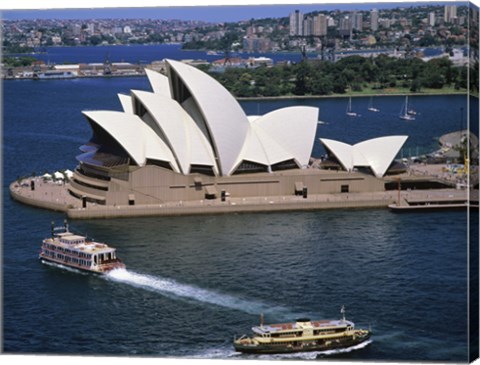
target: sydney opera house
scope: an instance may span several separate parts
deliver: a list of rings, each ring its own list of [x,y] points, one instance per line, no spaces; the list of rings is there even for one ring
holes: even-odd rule
[[[147,74],[153,92],[132,90],[130,95],[119,95],[123,111],[89,111],[84,114],[93,132],[91,140],[79,148],[83,153],[76,157],[79,162],[68,189],[72,196],[102,205],[151,204],[172,201],[182,201],[220,198],[226,195],[231,197],[292,195],[302,193],[305,187],[310,194],[340,192],[343,188],[351,192],[384,190],[383,178],[407,137],[403,136],[382,137],[351,146],[341,142],[324,139],[320,140],[339,168],[335,171],[327,171],[309,166],[318,123],[318,108],[302,106],[282,108],[261,116],[247,116],[235,98],[215,80],[202,71],[178,61],[166,60],[167,76],[147,69]],[[352,173],[359,168],[367,169],[367,174]]]
[[[76,157],[79,163],[65,189],[72,208],[150,206],[178,202],[218,202],[236,198],[309,196],[313,194],[384,192],[387,182],[383,177],[393,172],[394,160],[407,136],[388,136],[365,141],[352,146],[338,141],[319,138],[329,156],[325,162],[328,169],[313,163],[311,155],[317,132],[319,110],[315,107],[301,106],[282,108],[260,116],[247,115],[234,97],[213,78],[196,68],[178,61],[166,60],[166,76],[151,70],[146,70],[152,91],[131,90],[130,95],[118,95],[123,111],[83,111],[92,131],[91,139],[80,147],[81,153]]]

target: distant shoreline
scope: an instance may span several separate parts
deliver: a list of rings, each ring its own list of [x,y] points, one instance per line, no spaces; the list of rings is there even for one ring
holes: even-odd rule
[[[235,97],[236,99],[241,101],[270,100],[291,100],[314,99],[342,98],[353,97],[353,98],[360,97],[371,97],[394,96],[435,96],[458,95],[464,95],[466,96],[471,95],[478,98],[479,94],[469,94],[467,90],[455,91],[447,90],[449,91],[429,92],[431,91],[423,92],[405,92],[397,91],[399,92],[369,93],[349,93],[341,94],[319,95],[294,95],[272,96]],[[121,74],[99,75],[84,75],[72,77],[56,78],[37,80],[36,81],[62,80],[66,80],[90,78],[120,78],[143,77],[147,76],[142,73],[137,74]],[[36,80],[32,77],[23,77],[19,78],[11,77],[3,77],[2,81],[13,80]]]
[[[275,96],[264,96],[250,97],[236,97],[237,100],[245,101],[264,100],[279,100],[312,99],[336,98],[363,97],[372,97],[395,96],[437,96],[460,95],[466,95],[464,96],[472,95],[478,98],[478,95],[469,94],[467,91],[456,92],[447,91],[435,93],[436,92],[414,93],[403,92],[389,93],[365,94],[351,94],[347,93],[343,94],[321,95],[297,95]]]

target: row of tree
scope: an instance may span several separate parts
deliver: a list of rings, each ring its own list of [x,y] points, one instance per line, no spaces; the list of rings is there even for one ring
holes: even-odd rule
[[[468,67],[455,67],[448,58],[437,58],[426,62],[418,58],[404,59],[397,59],[382,55],[376,58],[366,58],[359,56],[351,56],[334,63],[326,61],[314,60],[303,61],[297,64],[283,64],[272,67],[242,68],[226,68],[224,73],[210,72],[213,76],[235,95],[241,97],[297,95],[320,95],[341,94],[351,91],[356,91],[360,92],[366,88],[379,90],[398,87],[407,88],[412,92],[419,92],[425,88],[441,89],[445,87],[454,88],[458,90],[466,89],[468,85]],[[472,84],[476,88],[478,92],[478,85]]]

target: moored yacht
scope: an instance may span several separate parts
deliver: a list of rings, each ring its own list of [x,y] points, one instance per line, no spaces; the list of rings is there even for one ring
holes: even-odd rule
[[[293,323],[275,324],[267,325],[263,324],[263,318],[259,326],[252,327],[253,337],[244,336],[234,340],[234,346],[235,350],[243,353],[270,354],[302,352],[313,351],[323,351],[351,347],[362,343],[368,340],[371,335],[371,331],[364,329],[355,329],[354,323],[345,319],[345,311],[343,305],[341,311],[343,316],[340,320],[320,320],[312,321],[307,318],[302,318]]]
[[[52,233],[51,237],[44,239],[41,248],[39,259],[43,261],[51,262],[73,268],[100,274],[104,274],[114,269],[126,268],[123,263],[116,255],[116,249],[108,246],[108,245],[90,240],[83,236],[77,235],[69,231],[69,227],[66,220],[63,227],[55,227],[52,221]]]
[[[412,110],[414,109],[409,109],[408,100],[408,96],[406,96],[404,105],[403,105],[400,113],[399,118],[405,120],[415,120],[415,116],[413,116],[417,113]]]
[[[356,117],[360,115],[352,110],[352,101],[350,96],[349,100],[348,107],[347,105],[346,115],[352,117]]]
[[[376,108],[373,105],[373,101],[371,96],[369,103],[369,105],[367,110],[373,112],[380,112],[380,109]]]

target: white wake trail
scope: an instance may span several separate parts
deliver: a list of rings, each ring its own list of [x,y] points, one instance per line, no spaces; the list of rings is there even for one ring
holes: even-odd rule
[[[283,312],[288,311],[284,308],[276,307],[272,308],[265,304],[260,302],[245,300],[231,295],[219,293],[212,290],[199,288],[193,285],[183,284],[172,279],[143,274],[123,269],[117,269],[108,273],[106,277],[116,282],[120,282],[161,294],[166,295],[171,295],[179,297],[220,306],[245,312],[251,314],[255,314],[281,311]]]

